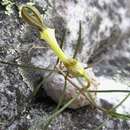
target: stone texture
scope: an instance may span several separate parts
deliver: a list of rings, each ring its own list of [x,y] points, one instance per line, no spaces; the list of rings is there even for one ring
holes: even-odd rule
[[[93,68],[96,76],[104,76],[108,78],[117,77],[117,81],[121,81],[125,84],[129,82],[129,74],[130,70],[129,65],[130,50],[129,39],[129,30],[130,26],[129,17],[129,1],[125,0],[124,1],[120,0],[107,1],[103,0],[60,0],[50,1],[49,5],[47,1],[39,0],[35,0],[37,6],[43,14],[45,12],[45,18],[48,24],[56,28],[56,32],[59,43],[65,29],[67,30],[64,48],[65,52],[72,56],[78,35],[79,21],[81,21],[83,29],[82,40],[82,46],[77,58],[81,60],[84,64],[90,63],[94,64]],[[56,106],[54,102],[45,95],[43,91],[37,97],[33,102],[31,99],[32,87],[38,84],[46,74],[45,72],[35,71],[18,68],[14,66],[0,64],[0,130],[25,130],[31,127],[35,130],[44,122]],[[42,45],[43,42],[39,40],[37,33],[35,30],[25,24],[18,16],[17,8],[14,8],[14,13],[10,16],[5,15],[4,8],[0,5],[0,60],[8,61],[12,62],[38,66],[43,67],[51,67],[55,62],[56,58],[45,42],[44,45],[45,49],[33,49],[28,55],[28,49],[34,44]],[[107,123],[100,130],[110,130],[108,129],[117,130],[130,130],[130,124],[126,121],[116,119],[112,119],[103,113],[88,106],[83,108],[75,110],[66,110],[61,114],[56,119],[49,127],[50,130],[92,130],[100,125],[104,121]],[[22,1],[18,0],[16,4],[21,4],[29,1]],[[46,7],[48,11],[44,11]],[[108,108],[112,106],[111,103]]]

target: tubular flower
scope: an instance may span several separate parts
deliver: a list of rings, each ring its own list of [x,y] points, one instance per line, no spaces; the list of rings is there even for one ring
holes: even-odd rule
[[[40,32],[40,37],[41,39],[46,41],[55,54],[64,65],[66,67],[70,74],[71,74],[76,77],[83,77],[86,81],[87,79],[88,85],[89,87],[90,83],[90,79],[88,75],[85,71],[80,62],[73,58],[71,58],[65,54],[59,46],[56,39],[55,34],[55,30],[46,26],[42,20],[42,16],[38,10],[33,6],[28,5],[24,5],[23,7],[22,5],[21,11],[21,15],[24,20],[24,21],[33,26],[37,28]]]

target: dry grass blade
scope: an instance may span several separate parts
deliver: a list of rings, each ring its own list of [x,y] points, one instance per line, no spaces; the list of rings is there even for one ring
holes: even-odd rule
[[[66,28],[63,33],[63,35],[61,41],[60,48],[62,49],[64,45],[66,34]],[[59,58],[57,58],[56,65],[59,63]]]
[[[81,35],[82,31],[82,25],[80,20],[79,25],[79,34],[77,42],[76,47],[74,51],[73,58],[76,58],[76,56],[81,45],[81,37],[82,33]]]

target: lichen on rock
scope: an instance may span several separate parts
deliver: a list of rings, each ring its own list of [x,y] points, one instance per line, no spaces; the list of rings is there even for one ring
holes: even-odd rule
[[[13,13],[13,8],[14,2],[11,0],[3,0],[0,2],[5,8],[5,14],[10,15]]]

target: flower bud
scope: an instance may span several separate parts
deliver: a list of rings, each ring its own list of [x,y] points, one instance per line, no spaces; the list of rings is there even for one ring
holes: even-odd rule
[[[39,11],[33,6],[27,5],[23,5],[21,9],[21,15],[25,22],[26,22],[31,25],[35,27],[41,31],[46,28],[46,27],[43,22],[42,19],[42,17]]]

